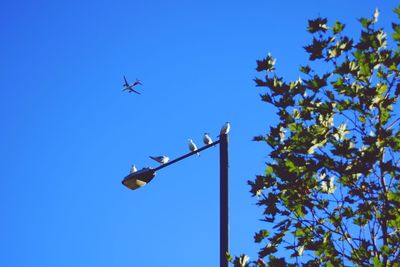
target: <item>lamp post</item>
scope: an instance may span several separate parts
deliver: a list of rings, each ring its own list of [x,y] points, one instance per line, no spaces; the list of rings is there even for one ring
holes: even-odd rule
[[[220,136],[220,267],[228,267],[227,254],[229,247],[228,248],[229,241],[228,206],[229,208],[228,197],[228,135],[224,134]]]
[[[144,168],[128,175],[123,179],[122,184],[133,190],[140,188],[150,182],[155,176],[157,171],[168,166],[184,159],[218,144],[220,149],[220,267],[228,267],[227,253],[229,248],[228,246],[229,242],[229,231],[228,227],[229,223],[228,216],[228,134],[221,134],[220,139],[208,145],[202,147],[194,151],[154,168]]]

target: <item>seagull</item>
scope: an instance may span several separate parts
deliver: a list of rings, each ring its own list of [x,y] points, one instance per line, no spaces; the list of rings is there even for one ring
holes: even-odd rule
[[[228,122],[226,122],[223,126],[220,131],[220,135],[227,134],[229,133],[230,129],[230,123]]]
[[[137,79],[133,84],[129,85],[129,84],[125,76],[124,77],[124,82],[123,87],[124,87],[122,91],[128,91],[129,93],[134,92],[138,94],[140,94],[139,92],[133,89],[134,87],[138,85],[142,85],[141,81]]]
[[[204,144],[208,145],[212,143],[212,139],[210,138],[208,134],[210,133],[205,133],[203,139]]]
[[[154,157],[152,156],[148,156],[152,159],[162,164],[164,164],[168,162],[169,161],[169,157],[167,156],[158,156]]]
[[[188,145],[190,150],[191,151],[193,152],[197,150],[197,146],[195,144],[192,139],[188,139],[189,143]],[[196,154],[199,156],[201,155],[197,152]]]
[[[138,171],[137,170],[137,169],[135,165],[134,164],[131,166],[130,173],[130,174]]]

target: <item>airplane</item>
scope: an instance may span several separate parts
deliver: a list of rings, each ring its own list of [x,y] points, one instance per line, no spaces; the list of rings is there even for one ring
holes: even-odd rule
[[[138,94],[142,94],[137,91],[133,89],[134,87],[138,85],[142,85],[141,81],[139,80],[137,80],[131,85],[130,86],[125,76],[124,77],[124,82],[123,87],[125,88],[121,91],[128,91],[129,93],[134,92]]]

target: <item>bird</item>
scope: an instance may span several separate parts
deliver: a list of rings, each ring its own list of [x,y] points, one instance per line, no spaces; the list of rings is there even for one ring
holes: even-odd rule
[[[188,145],[190,150],[191,151],[193,152],[197,150],[197,146],[196,145],[193,141],[192,139],[188,139],[189,143]],[[197,152],[196,154],[199,156],[201,155]]]
[[[137,170],[137,169],[135,165],[134,164],[131,166],[130,173],[130,174],[138,171]]]
[[[230,129],[230,123],[228,122],[226,122],[222,127],[220,131],[220,135],[227,134],[229,133]]]
[[[124,77],[124,82],[123,87],[124,87],[122,91],[128,91],[129,93],[134,92],[138,94],[142,94],[141,93],[133,89],[134,87],[138,85],[142,85],[141,81],[137,79],[136,80],[133,84],[129,85],[129,84],[125,76]]]
[[[208,145],[212,143],[212,139],[210,138],[208,134],[210,133],[204,133],[204,135],[203,140],[204,144]]]
[[[160,163],[160,164],[164,164],[168,162],[169,161],[169,157],[167,156],[158,156],[152,157],[154,156],[148,156],[152,159]]]

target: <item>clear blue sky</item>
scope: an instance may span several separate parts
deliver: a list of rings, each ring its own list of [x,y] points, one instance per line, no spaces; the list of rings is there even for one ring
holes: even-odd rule
[[[277,58],[278,73],[294,80],[299,76],[298,67],[308,59],[303,48],[312,37],[306,33],[307,20],[319,16],[347,23],[346,32],[355,35],[359,28],[357,18],[371,15],[377,6],[381,11],[380,24],[388,28],[395,15],[391,12],[397,1],[159,1],[51,1],[47,0],[29,1],[3,1],[0,5],[0,79],[1,83],[0,96],[0,266],[15,267],[126,267],[191,267],[218,266],[218,247],[219,183],[218,148],[206,150],[200,157],[192,157],[160,171],[153,182],[136,192],[121,186],[121,179],[127,174],[132,163],[139,167],[156,166],[147,156],[165,154],[175,158],[187,152],[187,139],[192,138],[200,145],[203,132],[210,132],[214,138],[224,122],[231,121],[230,152],[230,244],[233,255],[246,252],[254,259],[258,247],[253,242],[253,233],[261,228],[261,210],[254,205],[246,181],[263,172],[268,153],[267,146],[250,141],[254,135],[265,133],[276,120],[274,110],[259,100],[260,89],[254,86],[256,61],[270,52]],[[141,96],[121,92],[123,74],[132,80],[142,79]]]

